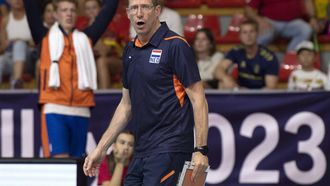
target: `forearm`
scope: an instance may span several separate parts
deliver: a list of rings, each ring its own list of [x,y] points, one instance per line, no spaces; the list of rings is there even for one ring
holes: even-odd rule
[[[104,0],[103,2],[103,6],[100,12],[91,26],[84,30],[84,32],[89,36],[87,37],[91,38],[94,45],[96,44],[98,40],[107,28],[109,23],[110,23],[116,12],[118,4],[118,0]]]
[[[195,132],[196,146],[202,146],[207,145],[208,125],[208,107],[204,92],[204,90],[202,87],[201,82],[198,82],[195,86],[194,91],[190,92],[190,96],[189,97],[193,107],[195,126]]]
[[[195,127],[195,132],[196,146],[203,146],[207,145],[208,127],[208,105],[205,97],[204,96],[199,99],[196,99],[193,104],[194,115]]]
[[[114,171],[112,175],[112,178],[111,178],[109,186],[121,186],[123,172],[124,168],[124,164],[120,163],[116,163],[116,165]]]
[[[109,126],[103,135],[99,143],[98,144],[97,148],[101,149],[102,151],[106,151],[110,146],[112,144],[116,137],[119,133],[121,131],[125,128],[131,117],[131,111],[130,106],[125,106],[124,104],[120,103],[116,110],[110,123]]]
[[[37,0],[24,0],[24,5],[28,22],[31,32],[33,39],[35,44],[38,45],[46,34],[48,30],[44,27],[42,19],[41,11]]]

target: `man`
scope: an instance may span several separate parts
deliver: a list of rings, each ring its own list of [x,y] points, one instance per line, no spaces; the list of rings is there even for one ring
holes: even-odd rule
[[[88,122],[90,115],[90,107],[95,106],[93,92],[96,88],[96,70],[91,44],[95,44],[104,31],[114,15],[117,6],[118,0],[105,0],[102,10],[92,25],[81,32],[73,28],[76,22],[77,2],[73,0],[59,0],[55,1],[55,15],[57,22],[49,30],[43,26],[42,18],[37,1],[33,0],[25,0],[24,2],[30,26],[35,43],[41,46],[40,67],[40,93],[39,102],[43,107],[42,114],[45,114],[47,126],[47,131],[44,122],[42,126],[43,134],[48,133],[48,138],[43,138],[44,155],[49,156],[48,149],[51,151],[51,156],[56,157],[70,157],[68,156],[81,157],[85,152],[86,142],[87,136]],[[49,139],[50,147],[47,143]]]
[[[181,36],[183,36],[183,23],[182,23],[180,14],[175,10],[167,7],[162,4],[161,6],[162,8],[161,13],[159,18],[161,22],[162,21],[166,22],[168,26],[171,30],[175,32]],[[130,37],[133,38],[136,36],[136,33],[132,24],[130,27]]]
[[[266,48],[262,46],[257,44],[258,26],[256,22],[247,20],[240,25],[240,29],[239,36],[242,44],[238,46],[229,51],[222,62],[218,66],[216,76],[220,81],[220,87],[226,89],[233,89],[237,88],[248,89],[274,89],[277,87],[279,66],[276,56],[271,51]],[[238,78],[237,83],[230,74],[227,74],[227,71],[236,63],[238,70]]]
[[[290,42],[288,46],[287,51],[294,51],[298,44],[302,41],[307,40],[311,37],[313,29],[318,33],[318,24],[315,15],[313,0],[249,0],[245,9],[245,13],[248,18],[258,22],[260,29],[260,34],[258,39],[258,43],[266,46],[279,36],[290,39]],[[305,16],[306,12],[308,17],[308,22],[304,21]]]
[[[183,167],[185,161],[191,159],[195,166],[192,176],[193,181],[208,167],[207,148],[208,120],[208,109],[202,83],[200,79],[192,48],[188,44],[183,38],[168,29],[166,23],[160,23],[159,18],[161,8],[159,0],[128,0],[127,15],[137,34],[136,38],[128,44],[124,51],[123,60],[124,69],[122,98],[107,129],[103,135],[95,150],[86,157],[84,165],[84,173],[89,176],[95,176],[98,168],[108,149],[120,131],[124,129],[129,121],[136,127],[136,146],[133,159],[130,165],[125,182],[125,186],[154,185],[176,185],[179,174]],[[193,127],[195,122],[195,146],[194,150]]]

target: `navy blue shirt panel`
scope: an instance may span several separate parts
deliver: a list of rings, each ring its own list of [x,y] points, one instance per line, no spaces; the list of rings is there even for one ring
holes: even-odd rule
[[[188,86],[200,80],[198,68],[191,47],[181,39],[176,38],[177,34],[169,30],[166,24],[162,23],[160,27],[151,39],[150,42],[142,47],[135,46],[134,42],[130,42],[125,49],[123,57],[124,68],[123,73],[123,84],[125,88],[129,90],[132,108],[132,123],[135,128],[136,140],[135,155],[138,157],[165,152],[186,152],[191,153],[193,149],[193,129],[194,123],[192,106],[187,95],[184,96],[183,104],[181,105],[176,93],[174,85],[174,75],[184,86]]]
[[[238,66],[238,84],[241,86],[253,89],[259,89],[265,87],[265,75],[273,75],[277,76],[279,71],[279,64],[275,54],[263,46],[259,46],[258,52],[254,58],[247,58],[245,50],[242,46],[237,46],[228,52],[225,59],[229,59]]]

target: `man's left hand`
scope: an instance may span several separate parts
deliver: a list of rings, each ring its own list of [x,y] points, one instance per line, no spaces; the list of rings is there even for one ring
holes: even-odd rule
[[[191,179],[194,183],[197,177],[198,179],[198,176],[202,175],[208,167],[208,157],[199,152],[194,152],[193,155],[192,160],[192,164],[193,162],[194,167]]]

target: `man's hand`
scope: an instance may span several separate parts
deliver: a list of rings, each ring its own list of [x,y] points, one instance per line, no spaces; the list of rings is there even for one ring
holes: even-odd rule
[[[89,177],[96,176],[97,174],[97,172],[100,166],[100,165],[106,154],[106,152],[101,150],[102,149],[97,148],[91,152],[85,159],[84,166],[83,165],[83,170],[86,176],[91,176]]]
[[[193,152],[192,163],[194,166],[194,167],[191,179],[194,183],[198,177],[204,173],[207,168],[209,164],[208,163],[208,157],[203,155],[203,154],[199,152],[195,152],[194,154]]]

